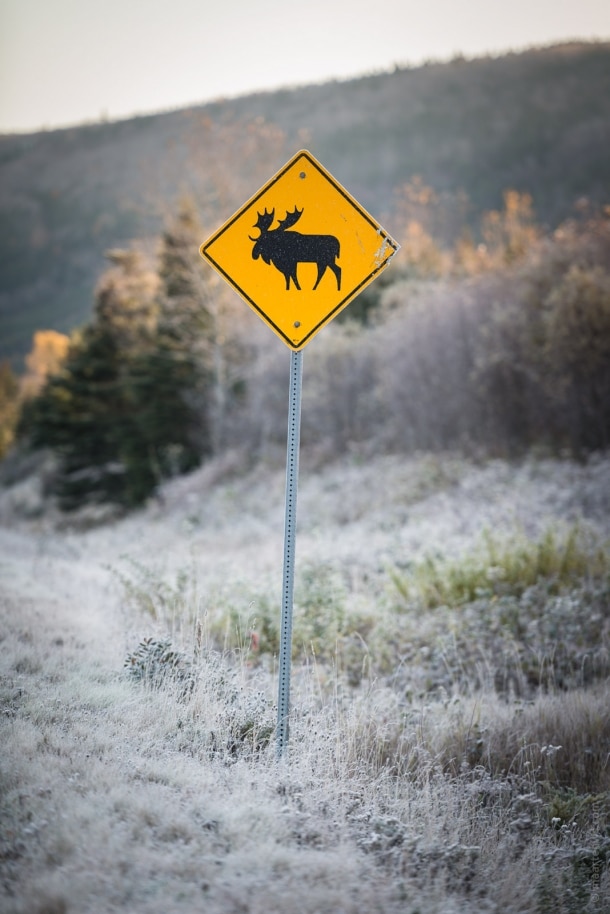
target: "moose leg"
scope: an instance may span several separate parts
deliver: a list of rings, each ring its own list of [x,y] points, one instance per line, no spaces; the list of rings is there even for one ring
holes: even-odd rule
[[[286,281],[286,290],[289,290],[290,286],[290,280],[292,279],[297,290],[301,288],[298,282],[296,272],[296,266],[293,271],[285,273]]]
[[[313,290],[317,289],[319,283],[326,270],[327,264],[323,264],[317,263],[317,278],[313,288]]]
[[[338,289],[340,292],[341,286],[341,267],[332,262],[321,264],[317,264],[318,275],[313,289],[316,289],[327,268],[330,268],[336,276]]]
[[[333,271],[336,277],[337,281],[337,286],[339,292],[341,289],[341,272],[342,274],[341,268],[337,265],[333,263],[328,264]]]

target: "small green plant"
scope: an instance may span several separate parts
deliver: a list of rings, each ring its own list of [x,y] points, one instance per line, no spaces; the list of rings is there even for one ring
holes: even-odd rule
[[[174,649],[169,639],[155,639],[150,636],[141,641],[135,650],[127,655],[124,666],[128,674],[133,680],[145,683],[157,688],[172,682],[178,682],[187,687],[192,689],[193,679],[193,671],[192,666],[186,659],[184,655]]]
[[[566,787],[558,788],[547,782],[541,784],[547,817],[550,825],[556,829],[562,829],[575,823],[581,830],[585,828],[594,828],[602,822],[610,822],[610,792],[594,793],[581,793],[573,787]],[[592,753],[591,747],[586,748]]]

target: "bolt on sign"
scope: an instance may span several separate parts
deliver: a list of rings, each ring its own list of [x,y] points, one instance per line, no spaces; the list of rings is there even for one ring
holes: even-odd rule
[[[200,253],[294,352],[299,351],[385,268],[400,246],[307,150],[301,150],[200,247]]]

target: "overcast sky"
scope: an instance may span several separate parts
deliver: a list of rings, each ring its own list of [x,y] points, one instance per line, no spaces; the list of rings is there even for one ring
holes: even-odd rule
[[[151,112],[263,89],[303,84],[391,68],[394,64],[413,65],[428,59],[445,60],[460,52],[468,57],[577,38],[610,40],[610,0],[303,0],[66,0],[0,0],[0,132],[31,130]]]

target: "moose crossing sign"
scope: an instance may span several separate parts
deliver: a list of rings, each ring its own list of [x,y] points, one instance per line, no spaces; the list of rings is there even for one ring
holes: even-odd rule
[[[299,351],[368,284],[385,268],[399,246],[307,150],[297,154],[200,247],[200,253],[227,281],[294,352]]]

